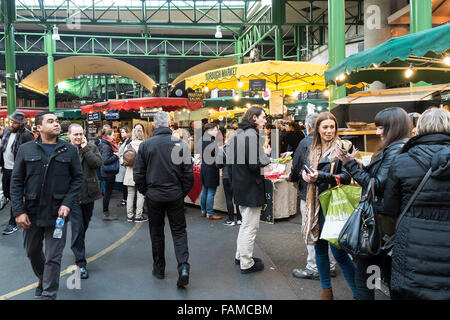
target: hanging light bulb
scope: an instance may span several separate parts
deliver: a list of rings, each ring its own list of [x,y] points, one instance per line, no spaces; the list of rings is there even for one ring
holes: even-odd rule
[[[327,97],[328,97],[330,93],[328,89],[324,91],[324,95]]]
[[[205,93],[209,91],[209,89],[206,85],[203,90],[204,90]]]
[[[244,83],[240,81],[238,83],[238,88],[241,89],[244,85]]]
[[[235,95],[233,99],[236,101],[239,101],[240,99],[239,95]]]
[[[58,31],[58,26],[57,28],[56,23],[53,28],[52,39],[57,41],[61,39],[60,38]]]
[[[450,66],[450,56],[446,56],[443,60],[443,61],[446,65]]]
[[[346,76],[345,75],[343,72],[341,75],[339,75],[338,79],[339,77],[339,81],[344,81]]]
[[[406,78],[410,78],[413,74],[414,72],[412,68],[412,64],[411,63],[409,67],[405,72],[405,76]]]
[[[222,34],[221,27],[219,24],[216,28],[215,38],[222,38]]]

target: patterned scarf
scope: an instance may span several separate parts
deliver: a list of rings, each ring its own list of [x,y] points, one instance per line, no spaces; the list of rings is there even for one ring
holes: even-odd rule
[[[103,136],[102,139],[108,142],[110,145],[112,149],[113,153],[118,152],[119,150],[118,146],[115,140],[111,138],[108,136]]]
[[[305,221],[302,232],[306,245],[314,245],[318,241],[320,234],[319,216],[320,204],[319,200],[318,187],[314,184],[308,184],[307,189],[306,208],[305,217]],[[326,157],[330,154],[337,140],[336,138],[332,141],[323,147],[325,151],[322,154],[322,146],[318,145],[312,152],[310,155],[310,167],[317,170],[319,163]]]

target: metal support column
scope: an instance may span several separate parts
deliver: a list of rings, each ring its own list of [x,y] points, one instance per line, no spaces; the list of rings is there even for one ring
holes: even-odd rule
[[[414,33],[426,30],[432,28],[432,7],[431,0],[410,0],[410,33]],[[429,85],[428,83],[421,81],[417,83],[411,83],[411,86],[417,87],[418,86],[422,86]]]
[[[109,99],[108,84],[108,75],[105,75],[105,101],[108,101]]]
[[[282,26],[285,22],[285,0],[272,0],[272,20],[274,25],[276,25],[275,34],[275,60],[282,61],[284,53],[283,50],[283,33]]]
[[[344,0],[328,0],[328,5],[329,11],[328,18],[329,34],[328,32],[329,54],[329,64],[330,68],[334,66],[342,60],[345,59],[345,7]],[[331,102],[340,98],[345,97],[346,93],[345,85],[339,86],[339,87],[332,85],[330,88],[330,110],[337,106]]]
[[[55,101],[55,94],[54,71],[54,59],[53,55],[54,49],[54,41],[52,38],[52,32],[49,28],[46,33],[45,38],[45,44],[47,56],[48,76],[48,93],[49,107],[49,111],[55,111],[56,104]]]
[[[116,75],[115,78],[115,90],[116,100],[120,99],[119,98],[119,76]]]
[[[4,27],[5,35],[5,54],[6,76],[7,107],[8,114],[12,114],[16,109],[16,82],[15,75],[16,71],[15,60],[15,42],[13,22],[15,21],[16,14],[15,5],[15,1],[1,1],[2,8],[5,23]]]
[[[160,97],[167,97],[168,90],[167,89],[168,84],[167,83],[167,58],[159,58],[159,73],[160,93]]]
[[[242,54],[242,44],[240,40],[238,38],[235,42],[235,53],[237,56],[238,65],[243,63],[243,58],[244,58]]]

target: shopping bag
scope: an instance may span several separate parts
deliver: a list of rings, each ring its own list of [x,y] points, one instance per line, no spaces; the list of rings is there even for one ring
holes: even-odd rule
[[[338,237],[345,224],[359,203],[361,196],[361,187],[346,185],[339,185],[323,192],[318,196],[325,219],[320,238],[328,241],[336,247],[340,249],[338,242]]]

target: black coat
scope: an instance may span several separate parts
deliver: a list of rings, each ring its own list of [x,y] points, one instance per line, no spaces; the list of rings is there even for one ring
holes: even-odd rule
[[[15,137],[16,142],[14,145],[13,155],[14,153],[14,159],[16,159],[17,153],[20,145],[34,140],[34,136],[33,133],[24,127],[21,127],[16,133],[16,139]],[[0,146],[7,141],[3,141],[3,137],[6,137],[9,130],[7,127],[4,131],[2,138],[2,142]],[[4,165],[3,152],[0,152],[0,166],[3,167]]]
[[[110,144],[107,140],[101,139],[98,148],[101,154],[102,160],[104,165],[108,165],[114,163],[115,161],[119,161],[119,156],[115,155]],[[116,175],[116,174],[112,173],[108,173],[104,172],[103,167],[100,170],[102,178],[106,181],[107,180],[114,180]]]
[[[396,234],[392,258],[392,268],[391,291],[395,297],[411,299],[450,299],[450,134],[437,133],[417,136],[408,141],[401,152],[392,163],[389,173],[384,196],[384,214],[395,217],[399,216],[427,171],[432,168],[431,176],[399,224]]]
[[[67,206],[72,209],[75,202],[78,201],[78,197],[83,179],[83,173],[81,167],[77,150],[74,146],[60,139],[57,140],[57,144],[50,158],[48,158],[44,149],[40,137],[37,140],[29,142],[20,146],[17,155],[11,179],[11,195],[12,209],[14,217],[27,213],[31,223],[41,227],[45,227],[54,226],[58,214],[58,210],[61,205]]]
[[[362,188],[362,196],[367,192],[371,178],[374,178],[375,184],[375,194],[376,198],[373,204],[374,209],[376,214],[382,213],[384,209],[384,202],[383,197],[388,175],[389,169],[393,160],[397,157],[406,141],[398,141],[393,143],[380,152],[366,168],[362,169],[356,160],[353,160],[344,165],[346,169],[352,177]]]
[[[299,144],[301,140],[305,138],[304,132],[300,131],[287,131],[283,134],[281,142],[280,154],[288,151],[295,151]]]
[[[200,174],[202,186],[209,188],[216,188],[220,183],[220,171],[217,167],[215,162],[216,150],[218,150],[217,145],[214,138],[206,133],[204,134],[205,138],[202,141],[202,161],[200,170]]]
[[[79,155],[81,164],[83,171],[83,182],[79,196],[80,204],[85,204],[93,202],[98,199],[102,198],[102,193],[100,187],[96,170],[100,168],[102,164],[102,158],[100,153],[97,147],[93,143],[89,143],[83,148],[79,149]]]
[[[299,183],[300,198],[306,202],[307,184],[302,178],[301,176],[303,169],[304,171],[304,166],[307,162],[307,160],[312,142],[313,142],[314,132],[311,132],[307,137],[300,142],[293,156],[292,165],[290,176],[290,181]]]
[[[171,130],[166,127],[161,127],[154,130],[152,137],[141,143],[134,163],[133,172],[133,176],[137,189],[148,197],[153,201],[166,202],[177,200],[186,196],[194,185],[193,166],[189,146],[181,140],[173,136]]]
[[[266,203],[265,194],[263,168],[270,163],[270,158],[264,153],[262,148],[264,144],[264,137],[260,137],[255,129],[247,122],[241,122],[236,134],[231,141],[230,147],[235,151],[228,154],[233,158],[227,163],[232,163],[232,185],[235,204],[248,207],[261,207]]]

